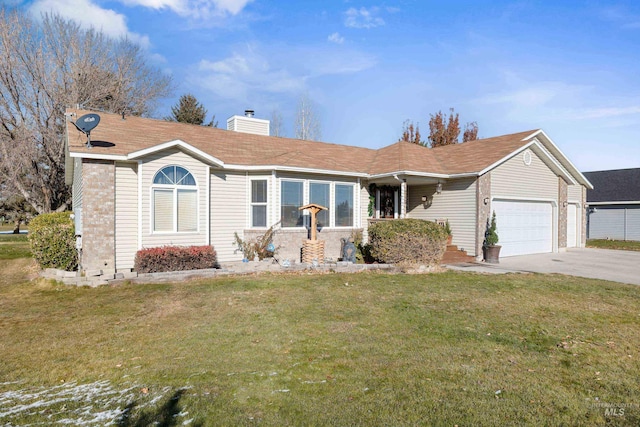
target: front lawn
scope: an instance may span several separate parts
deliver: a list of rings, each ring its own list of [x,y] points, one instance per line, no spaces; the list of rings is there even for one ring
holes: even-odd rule
[[[612,249],[621,250],[640,251],[640,241],[609,240],[601,239],[591,239],[587,241],[586,246],[591,248]]]
[[[25,234],[0,234],[0,260],[8,260],[31,257],[30,246],[27,235]]]
[[[69,424],[102,425],[115,419],[120,426],[147,425],[154,422],[164,425],[466,425],[638,425],[640,421],[640,388],[636,387],[640,371],[640,302],[638,287],[555,275],[480,275],[452,272],[427,275],[360,274],[274,275],[213,279],[186,283],[90,288],[77,288],[37,281],[26,284],[0,280],[0,425],[65,422]],[[6,271],[15,273],[27,269],[29,260],[6,261]]]

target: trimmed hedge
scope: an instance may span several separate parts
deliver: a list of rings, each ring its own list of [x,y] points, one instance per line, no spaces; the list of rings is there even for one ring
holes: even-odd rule
[[[76,270],[78,265],[78,254],[76,248],[76,243],[74,223],[70,216],[71,212],[54,213],[42,214],[32,219],[29,225],[29,230],[28,237],[30,244],[32,254],[35,259],[42,268],[55,268],[70,271]]]
[[[446,249],[447,234],[444,227],[434,222],[416,219],[400,219],[398,220],[377,222],[371,225],[368,230],[371,255],[380,262],[396,264],[406,264],[435,265],[440,263]]]
[[[134,264],[134,269],[139,273],[148,273],[178,271],[199,269],[218,268],[216,251],[210,246],[190,246],[186,247],[178,246],[164,246],[139,250],[136,254]]]

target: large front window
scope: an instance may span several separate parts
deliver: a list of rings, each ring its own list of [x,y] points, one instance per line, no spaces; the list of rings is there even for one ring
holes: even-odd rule
[[[198,230],[197,217],[197,188],[195,178],[187,169],[179,166],[167,166],[156,173],[153,180],[152,194],[153,202],[153,232],[194,232]]]
[[[299,207],[303,206],[303,182],[299,181],[286,181],[284,179],[281,183],[281,223],[282,227],[303,227],[303,212],[299,210]]]
[[[346,185],[336,184],[335,189],[335,226],[339,227],[342,226],[349,227],[353,226],[354,222],[353,210],[354,210],[354,185]]]
[[[311,203],[321,205],[327,209],[317,213],[318,227],[354,227],[356,222],[354,217],[355,203],[355,185],[346,183],[334,183],[326,181],[318,181],[281,179],[280,184],[280,197],[281,223],[282,227],[301,227],[309,224],[309,220],[305,220],[304,212],[298,210],[301,206]]]
[[[319,227],[329,227],[330,211],[330,183],[321,183],[311,182],[309,188],[309,203],[314,203],[327,208],[327,210],[323,210],[317,213],[317,223]]]

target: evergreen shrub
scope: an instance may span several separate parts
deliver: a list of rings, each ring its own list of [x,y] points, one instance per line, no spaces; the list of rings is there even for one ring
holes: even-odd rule
[[[70,216],[71,212],[52,213],[42,214],[32,219],[29,225],[29,230],[28,237],[33,257],[37,261],[41,268],[55,268],[68,271],[76,270],[78,265],[78,255],[76,247],[75,229],[73,221]]]
[[[401,219],[397,220],[377,222],[371,225],[368,230],[371,255],[380,262],[398,264],[436,265],[440,263],[446,249],[447,233],[443,227],[434,222],[417,219]]]

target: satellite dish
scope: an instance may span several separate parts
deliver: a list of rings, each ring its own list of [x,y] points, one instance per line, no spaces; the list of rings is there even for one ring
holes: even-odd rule
[[[87,143],[87,147],[91,148],[90,136],[90,132],[99,124],[100,120],[100,116],[96,114],[86,114],[77,119],[77,120],[74,124],[78,130],[86,134],[88,138]]]

